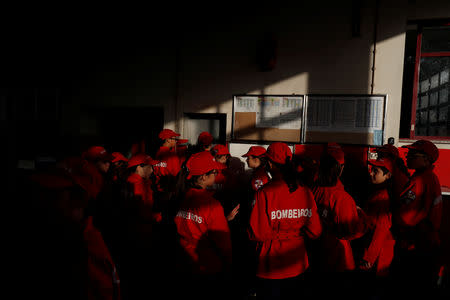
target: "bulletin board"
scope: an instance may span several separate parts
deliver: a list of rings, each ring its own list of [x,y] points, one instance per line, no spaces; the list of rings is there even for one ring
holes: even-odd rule
[[[297,143],[302,142],[302,138],[304,119],[305,96],[301,95],[237,95],[233,97],[233,114],[232,137],[234,141],[251,141],[268,142],[277,141]]]
[[[304,129],[304,142],[317,143],[335,142],[345,144],[357,144],[379,146],[383,144],[384,136],[385,116],[387,99],[387,95],[308,95],[306,98],[306,115]]]

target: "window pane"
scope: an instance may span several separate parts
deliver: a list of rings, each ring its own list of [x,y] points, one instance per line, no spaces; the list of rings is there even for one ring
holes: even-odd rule
[[[422,52],[433,52],[450,51],[450,29],[449,25],[444,27],[432,28],[427,28],[423,30],[422,41]]]
[[[439,130],[437,136],[448,136],[448,131],[446,126],[442,126],[438,128],[440,129]]]
[[[445,107],[441,107],[439,111],[439,121],[446,121],[448,116],[448,108],[446,105]]]
[[[424,80],[421,80],[420,83],[420,92],[423,93],[428,91],[430,86],[430,82],[428,78]]]
[[[449,79],[450,57],[425,57],[420,59],[419,74],[419,91],[417,100],[416,127],[416,135],[423,136],[446,136],[450,133],[446,125],[442,125],[448,123],[448,118],[449,110],[448,106],[438,107],[442,104],[449,103]],[[429,126],[434,123],[435,126]]]
[[[426,125],[428,120],[428,115],[427,111],[421,111],[416,114],[416,124],[422,125]]]
[[[435,88],[439,86],[439,73],[436,74],[431,77],[431,81],[430,88]]]
[[[426,128],[427,127],[416,127],[415,134],[418,136],[425,136],[427,135]]]
[[[420,108],[424,108],[428,107],[428,95],[425,95],[421,97],[420,106]]]
[[[444,103],[448,102],[449,91],[449,87],[445,88],[444,88],[439,91],[439,103]]]
[[[435,136],[439,135],[439,131],[440,127],[430,127],[429,130],[428,135],[431,136]]]
[[[430,94],[430,104],[428,105],[433,106],[438,104],[438,95],[439,95],[437,91]]]
[[[449,80],[449,69],[447,69],[443,70],[440,74],[440,83],[441,85],[448,82]]]
[[[437,122],[437,110],[435,109],[433,109],[429,111],[429,122],[432,123]]]

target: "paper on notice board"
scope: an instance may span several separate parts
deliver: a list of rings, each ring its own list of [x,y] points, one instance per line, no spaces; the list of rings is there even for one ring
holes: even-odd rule
[[[267,128],[290,129],[300,129],[302,125],[302,113],[303,99],[300,97],[266,97],[258,100],[258,104],[259,110],[256,115],[256,128]]]
[[[347,97],[318,96],[308,98],[307,130],[313,131],[360,132],[369,132],[373,133],[376,130],[382,130],[384,109],[383,108],[383,98],[374,96],[369,98]]]

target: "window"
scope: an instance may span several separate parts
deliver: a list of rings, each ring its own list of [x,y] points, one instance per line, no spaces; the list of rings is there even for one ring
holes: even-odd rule
[[[441,21],[440,22],[416,24],[414,28],[408,30],[406,34],[405,60],[402,107],[402,122],[400,133],[400,138],[429,138],[446,140],[450,139],[449,93],[450,89],[450,21]]]
[[[204,131],[208,131],[214,138],[213,144],[217,143],[226,144],[226,114],[220,113],[185,113],[184,129],[183,134],[183,138],[188,139],[191,144],[196,144],[199,134]]]

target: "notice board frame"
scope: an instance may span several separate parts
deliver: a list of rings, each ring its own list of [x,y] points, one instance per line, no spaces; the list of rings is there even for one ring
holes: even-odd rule
[[[306,103],[305,104],[306,94],[265,94],[261,95],[249,94],[233,94],[232,117],[232,121],[231,142],[254,144],[265,144],[273,142],[280,141],[290,144],[294,144],[303,143],[303,137],[304,129],[303,131],[306,109],[305,111]],[[235,131],[242,129],[238,126],[236,126],[236,121],[239,121],[235,113],[243,113],[236,111],[236,101],[238,97],[261,98],[279,97],[290,98],[301,98],[299,100],[301,104],[301,111],[298,112],[301,115],[300,128],[296,129],[281,129],[260,127],[258,130],[256,126],[256,110],[255,112],[255,116],[251,116],[255,121],[253,122],[249,123],[255,127],[244,128],[245,131],[252,131],[250,130],[260,131],[256,134],[263,136],[264,134],[270,136],[278,135],[284,132],[289,133],[289,136],[283,140],[271,138],[255,138],[251,139],[241,138]],[[298,139],[290,138],[295,136],[298,136]],[[264,131],[271,131],[268,134]]]
[[[383,144],[386,137],[385,131],[386,125],[386,119],[387,107],[389,99],[387,94],[266,94],[262,95],[242,94],[233,95],[232,125],[231,140],[232,142],[245,143],[264,144],[273,142],[279,140],[269,139],[249,139],[241,138],[236,135],[236,97],[254,97],[258,98],[265,97],[302,97],[302,117],[298,140],[284,140],[284,142],[292,144],[305,144],[322,143],[326,141],[319,139],[308,139],[308,135],[310,132],[308,130],[308,111],[310,99],[313,97],[333,98],[335,100],[341,98],[343,99],[348,98],[364,98],[368,99],[373,98],[382,98],[383,102],[381,106],[382,110],[381,115],[381,135],[377,139],[377,143],[371,143],[359,140],[364,132],[356,133],[356,141],[350,141],[352,133],[346,132],[338,132],[340,135],[333,134],[333,141],[344,144],[375,146],[379,146]],[[342,135],[349,135],[350,138],[342,139]]]
[[[305,109],[305,115],[303,127],[303,143],[323,143],[329,141],[345,144],[376,146],[380,146],[384,144],[384,140],[386,137],[385,131],[386,127],[386,117],[388,101],[388,94],[307,94],[305,101],[306,106]],[[373,142],[364,141],[371,133],[368,131],[353,132],[349,131],[338,131],[336,128],[328,133],[333,138],[326,139],[327,133],[320,137],[309,137],[310,132],[308,129],[308,113],[311,106],[310,104],[313,97],[331,98],[334,101],[341,99],[342,100],[353,98],[357,100],[370,100],[370,98],[381,98],[383,102],[381,106],[382,112],[380,112],[381,120],[381,128],[378,133],[374,133]],[[363,137],[365,133],[366,137]]]

